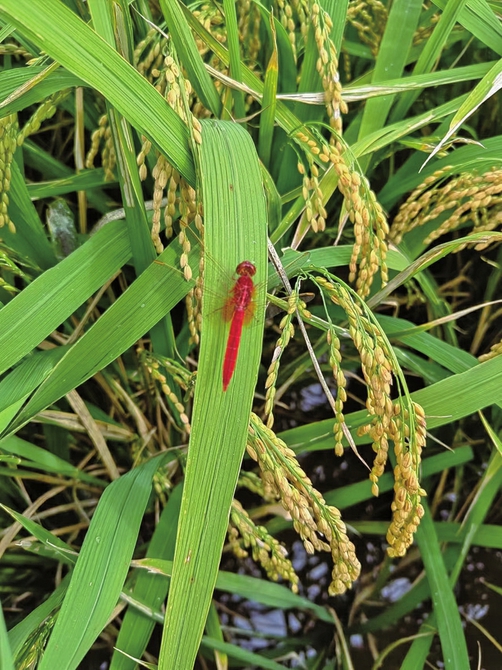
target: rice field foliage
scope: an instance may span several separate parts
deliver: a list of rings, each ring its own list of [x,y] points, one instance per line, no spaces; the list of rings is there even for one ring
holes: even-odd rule
[[[502,367],[501,298],[502,148],[500,103],[502,40],[499,4],[473,0],[225,0],[221,3],[135,0],[0,0],[0,583],[0,668],[109,668],[113,670],[249,667],[356,668],[489,667],[502,645],[492,621],[475,603],[501,598],[495,565],[502,547],[500,523]],[[221,381],[231,312],[239,313],[235,269],[244,259],[255,264],[254,289],[240,340],[227,390]],[[487,562],[486,581],[467,579],[477,553]],[[260,625],[256,613],[266,612],[284,625]]]

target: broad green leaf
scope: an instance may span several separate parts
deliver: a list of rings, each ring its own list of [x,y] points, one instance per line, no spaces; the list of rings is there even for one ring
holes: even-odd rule
[[[18,252],[21,256],[30,259],[30,264],[46,269],[54,265],[56,261],[55,256],[36,210],[30,199],[26,184],[16,161],[12,162],[11,169],[12,177],[10,187],[9,200],[9,215],[16,228],[16,232],[12,233],[5,225],[2,230],[2,238],[7,245]]]
[[[220,643],[225,641],[221,623],[215,603],[212,601],[206,622],[206,636],[211,640],[215,640]],[[224,652],[215,651],[215,662],[219,665],[226,666],[228,662],[228,657]]]
[[[425,72],[430,72],[434,67],[442,51],[451,32],[455,27],[458,16],[466,4],[467,0],[450,0],[435,27],[432,34],[426,42],[423,50],[413,70],[412,78]],[[408,94],[402,97],[397,104],[392,116],[393,120],[402,118],[413,102],[418,97],[419,91]]]
[[[499,241],[502,242],[502,233],[491,232],[487,233],[475,232],[474,233],[453,241],[444,243],[436,246],[427,253],[423,254],[389,281],[389,283],[368,301],[368,305],[373,308],[378,305],[395,290],[400,286],[404,284],[410,279],[434,263],[444,258],[455,251],[462,244],[480,244]]]
[[[45,626],[53,624],[53,618],[59,608],[67,589],[70,578],[70,574],[68,574],[46,600],[30,613],[19,623],[9,631],[9,639],[13,655],[18,662],[23,650],[28,652],[32,646],[36,645]]]
[[[59,347],[45,351],[37,351],[31,355],[27,356],[11,373],[3,377],[0,383],[0,412],[19,401],[23,401],[40,385],[50,372],[60,358],[65,354],[65,347]]]
[[[262,113],[260,119],[258,150],[259,155],[266,168],[269,167],[274,131],[274,126],[276,103],[278,76],[278,53],[275,35],[275,22],[271,20],[270,31],[273,37],[273,49],[272,54],[268,63],[265,75],[263,100],[262,101]]]
[[[278,58],[279,82],[278,89],[285,93],[292,93],[296,91],[297,83],[297,70],[296,61],[292,46],[286,30],[275,14],[273,16],[273,21],[275,36],[277,42]],[[256,3],[262,16],[262,23],[263,29],[267,31],[268,40],[273,41],[271,26],[272,25],[271,12],[260,3]]]
[[[185,482],[171,586],[158,669],[192,670],[209,609],[227,527],[229,512],[244,452],[249,418],[261,351],[264,313],[263,307],[257,311],[257,322],[244,329],[235,373],[226,392],[222,391],[222,364],[227,328],[214,308],[218,306],[206,298],[203,302],[201,344]],[[259,305],[264,305],[264,293],[267,265],[266,208],[258,160],[249,135],[235,123],[204,122],[200,166],[200,186],[204,194],[205,243],[208,254],[223,268],[232,271],[241,260],[251,260],[257,267],[256,284],[261,287],[257,300]],[[222,282],[213,263],[205,263],[205,286],[214,289]]]
[[[71,549],[71,547],[58,537],[48,531],[39,524],[28,518],[9,508],[4,505],[0,505],[5,511],[9,514],[23,527],[43,544],[50,548],[50,552],[59,560],[71,566],[76,562],[76,552]]]
[[[422,128],[430,123],[439,121],[444,117],[454,113],[468,96],[462,95],[441,105],[436,106],[434,109],[413,117],[409,117],[401,121],[391,124],[385,125],[381,128],[361,137],[357,142],[351,146],[352,153],[357,157],[363,157],[382,149],[396,141]],[[423,177],[421,174],[418,181],[422,181]],[[434,167],[437,169],[437,163]]]
[[[88,483],[101,488],[105,486],[105,482],[88,474],[59,457],[40,447],[30,443],[15,435],[0,440],[0,452],[4,451],[20,458],[24,460],[23,466],[42,470],[49,473],[53,473],[68,477]]]
[[[445,666],[449,670],[457,670],[470,667],[468,654],[459,611],[455,596],[449,582],[442,555],[440,545],[437,538],[428,505],[424,503],[425,513],[416,534],[416,539],[429,583],[433,602],[435,623],[438,628]]]
[[[488,3],[483,0],[469,0],[461,12],[458,20],[465,28],[494,51],[502,56],[502,28],[496,15]],[[445,9],[448,0],[433,0],[434,4],[441,9]]]
[[[241,69],[240,39],[236,11],[236,3],[232,0],[223,0],[223,7],[225,19],[227,39],[230,61],[230,74],[232,78],[239,82],[242,80]],[[234,102],[235,117],[241,119],[245,117],[245,110],[244,97],[242,91],[236,90],[232,91]]]
[[[114,182],[105,182],[103,169],[96,169],[84,170],[76,176],[74,171],[29,139],[26,139],[22,147],[22,156],[25,164],[43,174],[46,180],[61,180],[61,193],[67,192],[67,186],[77,179],[75,191],[79,186],[86,187],[85,179],[89,179],[89,188],[87,195],[89,204],[102,214],[109,214],[110,203],[107,195],[98,187],[112,186]],[[27,184],[28,194],[34,199],[46,196],[59,195],[51,190],[51,184],[46,182],[39,182],[35,184]],[[78,182],[80,178],[85,181],[82,184]]]
[[[282,670],[284,665],[276,662],[264,656],[250,651],[244,648],[230,643],[218,641],[212,638],[205,636],[203,639],[203,646],[210,649],[223,653],[236,661],[249,667],[262,668],[266,670]]]
[[[225,571],[219,571],[214,589],[237,595],[243,598],[268,606],[283,609],[290,609],[297,608],[310,611],[322,620],[329,623],[333,623],[333,618],[330,612],[323,607],[312,603],[309,599],[294,593],[286,586],[246,575],[232,573]],[[135,561],[134,566],[167,576],[172,576],[172,561],[148,558]]]
[[[57,197],[68,193],[72,193],[80,190],[91,191],[100,187],[109,186],[110,182],[105,183],[104,176],[104,172],[102,168],[96,168],[98,169],[86,170],[57,179],[28,184],[28,193],[33,201],[45,198]],[[26,151],[26,145],[22,148]]]
[[[349,3],[349,0],[322,0],[320,4],[331,17],[333,24],[333,28],[330,36],[334,44],[338,54],[340,54],[345,25],[346,23],[347,11]]]
[[[343,90],[343,97],[348,103],[389,94],[409,93],[415,91],[419,93],[425,88],[480,79],[489,71],[496,61],[491,61],[487,63],[474,64],[456,68],[452,70],[442,70],[424,74],[414,74],[404,77],[385,81],[385,83],[365,84],[356,83],[347,85]],[[406,98],[405,94],[402,99]]]
[[[373,83],[380,83],[388,79],[395,78],[401,75],[406,62],[406,58],[412,42],[422,7],[422,0],[395,0],[391,6],[383,37],[380,46],[373,74]],[[368,100],[365,106],[358,139],[363,139],[369,134],[378,130],[383,127],[393,101],[393,96],[387,96],[374,100]],[[400,39],[395,39],[398,34]]]

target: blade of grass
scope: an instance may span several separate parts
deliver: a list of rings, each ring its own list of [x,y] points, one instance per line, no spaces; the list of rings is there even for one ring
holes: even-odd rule
[[[423,500],[425,513],[416,532],[416,539],[430,586],[434,609],[434,613],[427,622],[427,628],[423,627],[419,632],[430,632],[431,627],[437,626],[443,653],[443,658],[446,670],[466,670],[470,669],[469,658],[462,623],[454,593],[448,577],[428,505]],[[420,649],[425,650],[432,642],[432,638],[420,639]],[[414,641],[407,656],[416,661],[412,650],[418,641]]]
[[[210,604],[228,521],[229,512],[245,447],[249,418],[261,351],[264,309],[258,309],[257,324],[244,329],[237,366],[227,392],[223,393],[221,374],[226,327],[219,314],[214,313],[215,303],[207,292],[203,303],[201,345],[187,466],[171,587],[159,660],[159,669],[191,670],[197,653]],[[201,149],[201,185],[204,195],[205,243],[208,253],[221,267],[232,270],[244,259],[253,261],[257,267],[256,284],[262,286],[257,304],[264,304],[264,283],[267,268],[266,209],[258,160],[250,137],[241,127],[230,123],[204,122]],[[214,264],[205,264],[205,286],[215,289],[221,280]]]
[[[114,139],[115,148],[118,158],[119,179],[123,198],[125,218],[136,274],[140,275],[156,257],[156,253],[151,236],[137,166],[133,135],[128,123],[114,109],[109,109],[109,117]],[[153,346],[157,354],[173,357],[175,350],[174,336],[170,317],[168,313],[164,318],[152,326],[151,335]]]
[[[107,103],[108,117],[114,143],[125,217],[135,270],[138,276],[156,258],[156,254],[149,228],[142,192],[142,186],[138,172],[132,129],[122,116]],[[131,23],[127,3],[108,5],[95,0],[90,0],[89,4],[94,28],[110,45],[116,48],[130,62],[133,54],[133,40]],[[159,354],[170,357],[174,356],[175,346],[172,325],[169,315],[152,327],[151,337],[154,350]],[[112,18],[112,8],[115,13]]]
[[[0,382],[0,412],[20,400],[24,401],[44,380],[65,352],[65,347],[58,347],[58,348],[46,351],[37,351],[23,361],[9,374],[4,377]]]
[[[402,138],[431,123],[437,122],[444,117],[454,113],[465,100],[467,96],[461,95],[456,98],[423,113],[413,117],[408,117],[402,121],[392,124],[383,126],[379,129],[372,132],[365,136],[361,136],[357,142],[351,146],[352,152],[359,160],[386,147],[390,144]],[[423,177],[419,176],[419,181],[422,181]],[[437,164],[433,167],[437,170]]]
[[[45,198],[52,198],[77,191],[91,191],[105,185],[104,172],[102,168],[88,170],[83,170],[77,174],[71,174],[67,177],[59,179],[43,181],[27,185],[29,195],[32,201],[34,201]],[[110,186],[110,182],[106,182],[106,186]]]
[[[211,602],[206,624],[206,628],[207,638],[210,640],[215,640],[218,642],[224,642],[224,637],[221,624],[216,607],[214,602]],[[228,663],[228,657],[225,653],[215,650],[215,661],[218,667],[227,667]]]
[[[101,488],[106,485],[104,481],[96,477],[90,475],[56,455],[49,452],[16,436],[11,436],[0,441],[0,450],[19,457],[29,462],[24,465],[47,472],[69,477],[79,481],[85,482]]]
[[[14,518],[17,523],[26,530],[43,544],[51,548],[57,558],[67,565],[74,566],[77,557],[76,553],[68,544],[36,522],[29,518],[4,505],[0,505],[0,507]]]
[[[276,106],[276,101],[278,77],[278,55],[275,28],[275,24],[271,16],[270,26],[272,38],[273,50],[266,70],[264,84],[264,90],[262,102],[262,113],[260,119],[258,149],[258,153],[265,167],[269,168],[273,137],[274,133],[274,125]]]
[[[357,624],[352,627],[353,632],[364,634],[388,628],[398,623],[411,612],[417,608],[421,603],[430,598],[430,587],[424,572],[422,574],[405,594],[381,613],[363,622]],[[452,568],[455,558],[453,548],[446,548],[443,554],[443,559],[447,570]],[[382,524],[381,536],[384,536],[388,527],[387,524]],[[435,524],[438,531],[443,524]],[[429,635],[434,635],[435,631],[433,632],[429,630]],[[359,532],[359,525],[355,526]],[[441,536],[437,536],[441,541]]]
[[[338,54],[341,53],[342,40],[346,23],[349,0],[338,0],[327,2],[326,0],[322,0],[321,5],[330,16],[333,23],[333,27],[330,35]]]
[[[110,670],[134,670],[136,663],[118,650],[137,658],[141,657],[147,645],[155,626],[155,621],[146,617],[130,606],[123,619],[110,666]],[[147,551],[147,562],[149,557],[167,560],[173,560],[176,535],[181,501],[182,487],[178,485],[172,492],[156,527]],[[160,612],[169,588],[169,580],[161,575],[146,571],[140,571],[131,594],[132,597],[140,601],[144,606]]]
[[[454,251],[461,243],[472,244],[478,244],[492,240],[502,242],[502,233],[477,233],[475,232],[454,241],[441,244],[428,251],[412,262],[402,271],[390,280],[388,284],[376,294],[372,296],[368,302],[368,306],[375,308],[397,288],[405,283],[410,279],[434,263],[444,258]]]
[[[0,667],[3,670],[15,670],[13,657],[10,645],[3,613],[3,609],[0,602]]]
[[[69,256],[35,280],[0,311],[0,371],[3,372],[27,354],[55,329],[126,262],[130,254],[128,239],[121,232],[121,223],[117,221],[110,224]]]
[[[3,116],[15,112],[20,111],[43,100],[52,94],[68,88],[85,85],[85,82],[77,77],[72,73],[60,68],[54,70],[38,66],[32,66],[24,68],[17,68],[3,71],[0,81],[0,107]]]
[[[227,41],[230,61],[230,76],[238,82],[242,81],[241,68],[241,60],[239,35],[236,12],[236,3],[232,0],[223,0],[223,8],[225,17]],[[232,93],[234,101],[234,109],[237,120],[246,116],[243,92],[233,89]]]
[[[502,59],[496,63],[471,92],[460,107],[450,123],[449,130],[425,161],[424,166],[439,152],[444,145],[460,128],[471,115],[484,103],[491,97],[499,92],[502,87]]]
[[[250,651],[246,649],[230,643],[224,642],[205,636],[202,641],[204,647],[214,650],[226,655],[239,663],[249,667],[262,668],[266,670],[283,670],[284,666],[266,657]]]
[[[380,46],[372,78],[372,83],[380,83],[386,80],[401,76],[405,65],[408,52],[411,47],[414,35],[422,8],[422,0],[396,0],[392,4]],[[360,140],[383,127],[394,100],[394,96],[385,96],[381,98],[368,100],[364,110],[359,133]],[[368,165],[369,160],[365,159],[361,165]]]
[[[488,3],[481,0],[469,0],[467,4],[463,9],[458,19],[459,23],[494,51],[502,57],[502,28],[499,20],[494,12]],[[433,0],[434,4],[441,9],[445,10],[448,0]]]
[[[215,117],[219,117],[221,112],[221,102],[217,91],[205,67],[191,31],[180,7],[178,2],[174,0],[160,0],[160,6],[169,29],[170,36],[175,46],[177,54],[186,70],[191,83],[204,106],[212,112]]]
[[[109,617],[119,598],[137,540],[140,524],[151,492],[152,478],[166,455],[161,454],[116,480],[106,489],[99,502],[88,530],[73,572],[69,586],[53,631],[39,666],[39,670],[48,670],[55,667],[63,667],[69,670],[76,668],[106,624]]]
[[[16,161],[11,164],[11,180],[9,212],[10,217],[16,226],[16,232],[12,233],[5,225],[2,230],[2,237],[7,245],[19,252],[20,256],[28,258],[36,265],[43,269],[49,268],[55,264],[55,256],[37,212],[30,199],[24,178]]]
[[[453,526],[457,531],[448,540],[461,545],[448,552],[448,565],[452,566],[448,581],[450,589],[444,587],[446,577],[443,568],[446,563],[439,552],[438,542],[446,539],[444,534],[446,524],[438,523],[434,525],[438,532],[437,538],[431,534],[432,521],[426,508],[427,525],[417,533],[417,539],[421,552],[435,607],[434,615],[420,628],[420,633],[426,633],[437,622],[447,668],[469,668],[466,656],[465,641],[453,591],[469,549],[473,543],[482,542],[481,524],[489,511],[502,483],[501,456],[495,451],[479,485],[477,494],[470,507],[462,524],[449,524],[450,532]],[[419,663],[424,663],[432,640],[416,640],[411,647],[404,667],[421,667]],[[389,625],[398,613],[403,617],[409,609],[401,602],[393,608],[392,618],[390,610],[384,615],[376,618],[363,627],[365,631],[373,630],[382,625]],[[412,598],[416,602],[418,597],[426,598],[429,590],[420,585],[421,594],[415,593]],[[494,539],[493,531],[484,534],[489,535],[490,541]],[[498,547],[502,542],[501,533],[498,538]],[[460,649],[462,656],[458,655]]]
[[[25,165],[37,170],[41,173],[48,179],[54,179],[69,180],[82,178],[91,180],[90,188],[87,192],[88,201],[98,212],[107,213],[110,207],[109,198],[100,187],[108,186],[113,186],[114,182],[105,182],[103,169],[93,169],[83,171],[78,175],[72,170],[28,139],[24,143],[22,149],[22,154]],[[41,191],[49,185],[45,182],[39,182],[36,184],[27,184],[28,192],[32,200],[36,199],[38,184],[40,185]],[[77,182],[76,186],[82,187],[81,190],[86,190],[84,184]],[[97,185],[93,184],[95,178],[97,180],[101,178]],[[80,190],[77,187],[73,190]]]
[[[436,25],[431,36],[426,41],[423,50],[414,68],[410,78],[423,74],[432,70],[440,56],[450,34],[453,30],[457,22],[458,17],[468,0],[449,0]],[[419,95],[420,91],[408,93],[402,96],[392,113],[391,120],[395,121],[404,117],[406,113]]]
[[[452,586],[456,583],[467,556],[469,550],[482,524],[492,507],[495,498],[499,491],[502,484],[502,443],[482,414],[483,423],[491,439],[496,446],[498,450],[494,451],[483,475],[477,486],[476,494],[469,507],[463,521],[459,535],[463,538],[461,550],[458,557],[457,563],[452,572],[450,579]]]
[[[69,256],[35,280],[10,302],[0,310],[0,372],[3,372],[27,354],[52,332],[94,292],[102,286],[130,257],[130,249],[128,239],[124,236],[122,223],[118,221],[109,224]]]
[[[262,16],[262,23],[263,27],[267,32],[267,38],[271,43],[274,38],[270,32],[273,19],[274,30],[278,53],[278,67],[280,78],[278,88],[285,93],[292,93],[296,91],[297,70],[296,66],[296,62],[291,43],[289,39],[288,34],[281,22],[269,11],[261,4],[257,3],[258,8]]]
[[[343,96],[347,103],[365,100],[370,97],[378,97],[382,95],[403,93],[402,100],[407,94],[415,92],[419,93],[425,88],[480,79],[489,71],[496,61],[490,61],[482,63],[470,65],[448,70],[442,70],[420,74],[414,73],[408,76],[386,81],[385,84],[362,84],[358,82],[343,88]],[[398,101],[396,108],[400,105]],[[393,121],[397,122],[394,116]]]
[[[70,575],[66,575],[62,581],[46,600],[9,631],[9,639],[14,659],[15,657],[17,662],[22,651],[33,646],[33,638],[39,638],[41,630],[52,617],[59,608],[67,589]]]
[[[286,610],[297,608],[311,612],[321,620],[329,623],[333,623],[333,618],[328,609],[313,603],[307,598],[294,593],[290,589],[283,585],[242,574],[237,574],[219,570],[214,589],[237,595],[242,598],[252,600],[261,604]],[[172,561],[148,558],[135,561],[133,566],[149,570],[167,576],[171,576],[173,567]]]

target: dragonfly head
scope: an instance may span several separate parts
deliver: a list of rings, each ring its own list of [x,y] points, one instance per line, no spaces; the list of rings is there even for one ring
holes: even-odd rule
[[[236,269],[236,274],[239,276],[244,276],[253,277],[256,272],[256,268],[254,264],[250,261],[245,261],[240,262]]]

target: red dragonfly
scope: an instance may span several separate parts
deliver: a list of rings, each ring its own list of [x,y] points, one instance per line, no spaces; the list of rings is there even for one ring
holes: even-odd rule
[[[255,309],[254,297],[255,291],[255,286],[253,278],[256,272],[256,266],[250,261],[245,260],[238,264],[235,272],[238,277],[223,308],[223,317],[225,321],[230,321],[230,328],[224,357],[222,377],[223,383],[223,391],[227,390],[235,369],[243,326],[249,323],[253,316]]]
[[[236,365],[243,327],[252,321],[256,310],[256,304],[255,297],[257,293],[257,286],[253,278],[256,273],[256,266],[252,261],[246,260],[239,263],[235,270],[236,278],[230,279],[225,271],[216,262],[210,255],[209,257],[212,267],[218,269],[218,274],[222,275],[229,288],[226,298],[220,302],[221,294],[217,296],[218,302],[223,303],[222,311],[223,320],[231,323],[224,357],[222,373],[222,381],[223,391],[226,391],[233,376]],[[183,246],[185,259],[181,265],[185,279],[191,279],[191,270],[188,262],[187,255],[190,250],[190,242],[187,250],[185,244],[188,239],[192,237],[202,249],[203,256],[207,259],[208,255],[203,242],[192,229],[185,227],[179,234],[178,239]],[[202,289],[203,296],[206,291],[205,285]]]

